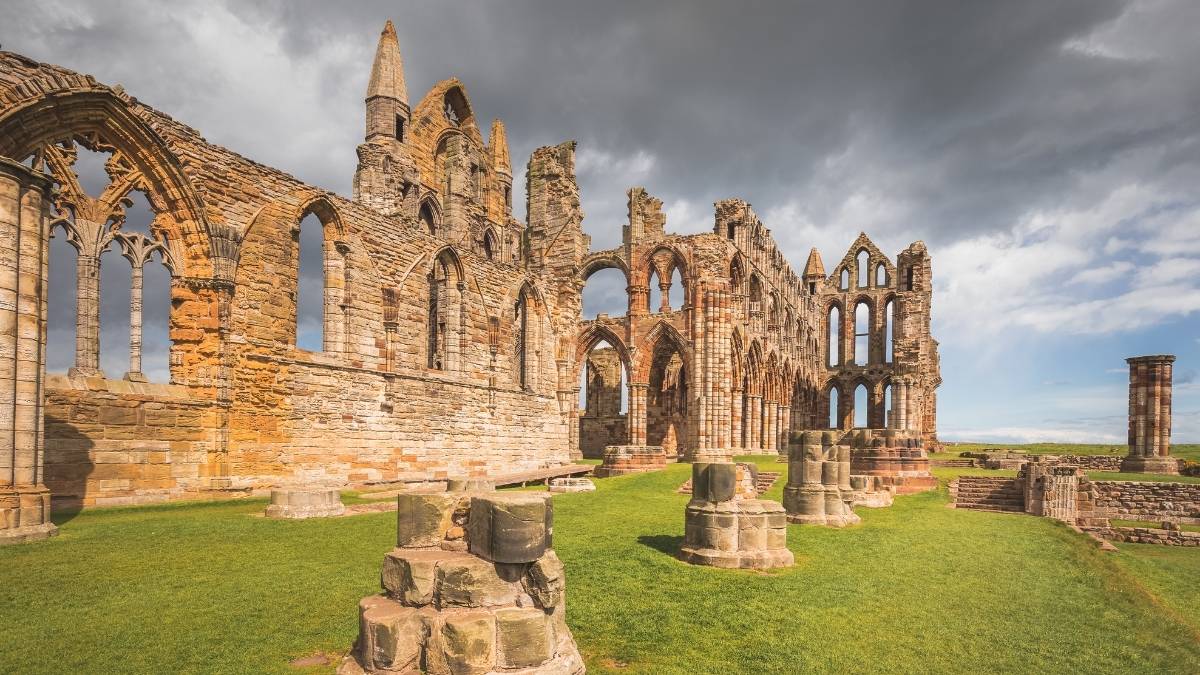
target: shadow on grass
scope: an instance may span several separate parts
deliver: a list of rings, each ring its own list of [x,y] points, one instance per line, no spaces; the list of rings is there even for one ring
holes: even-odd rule
[[[638,537],[638,542],[641,544],[670,556],[674,558],[678,552],[684,538],[678,535],[643,535]]]

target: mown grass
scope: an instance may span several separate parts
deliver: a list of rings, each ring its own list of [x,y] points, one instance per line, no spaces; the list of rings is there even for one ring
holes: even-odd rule
[[[1030,454],[1108,455],[1123,456],[1129,453],[1127,445],[1042,443],[1026,444],[945,443],[945,452],[933,456],[941,458],[957,457],[961,452],[974,452],[1008,450]],[[1200,462],[1200,444],[1172,444],[1169,453],[1176,457]]]
[[[691,468],[674,464],[663,472],[597,481],[597,493],[556,495],[555,545],[568,570],[569,622],[593,673],[988,672],[1195,672],[1200,659],[1200,597],[1195,593],[1200,551],[1144,552],[1159,547],[1126,545],[1117,554],[1100,552],[1093,542],[1048,519],[947,509],[945,491],[902,497],[890,509],[862,509],[863,524],[842,530],[789,526],[789,542],[798,564],[789,570],[759,573],[691,567],[675,560],[687,497],[674,492]],[[88,511],[63,522],[59,538],[0,551],[0,672],[296,672],[287,662],[317,652],[343,652],[355,638],[355,602],[378,587],[378,565],[394,539],[394,513],[291,522],[251,517],[265,502],[257,500]],[[755,458],[763,469],[783,470],[772,458]],[[780,498],[783,479],[766,496]]]

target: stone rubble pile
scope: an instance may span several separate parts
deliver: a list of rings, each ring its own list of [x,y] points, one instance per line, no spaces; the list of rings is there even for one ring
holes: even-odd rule
[[[398,497],[397,548],[385,556],[381,573],[382,594],[369,596],[359,602],[360,632],[354,648],[338,670],[343,675],[366,673],[427,673],[431,675],[494,673],[572,675],[586,671],[566,620],[564,567],[552,548],[553,512],[548,492],[465,492],[461,493],[403,494]]]

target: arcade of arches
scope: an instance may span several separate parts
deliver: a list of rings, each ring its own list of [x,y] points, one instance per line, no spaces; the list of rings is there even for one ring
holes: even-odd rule
[[[700,452],[784,452],[796,430],[854,426],[856,389],[866,390],[865,424],[936,442],[937,343],[929,335],[930,259],[920,241],[889,259],[863,234],[828,275],[815,249],[797,275],[746,201],[717,202],[713,231],[687,236],[668,234],[662,204],[641,188],[630,189],[622,244],[594,252],[584,231],[572,142],[535,150],[527,166],[525,223],[512,217],[512,170],[503,122],[482,128],[462,81],[445,79],[410,107],[397,38],[389,22],[380,37],[365,100],[365,130],[349,200],[206,142],[197,131],[88,76],[0,51],[0,226],[7,253],[0,263],[0,325],[0,364],[0,406],[0,529],[44,522],[50,497],[61,506],[136,503],[277,486],[413,482],[531,470],[564,464],[612,445],[658,446],[685,461]],[[142,375],[138,275],[131,276],[128,370],[108,373],[98,357],[101,254],[119,249],[135,270],[152,262],[168,270],[155,284],[169,284],[167,382]],[[47,372],[47,288],[62,279],[75,286],[74,355],[64,372]],[[582,292],[592,274],[610,268],[624,278],[623,311],[583,317]],[[104,153],[107,184],[96,196],[78,188],[80,149]],[[64,235],[80,255],[70,276],[47,263],[51,231]],[[143,195],[154,215],[146,234],[123,230],[131,195]],[[321,263],[300,272],[301,232]],[[321,338],[298,346],[299,322]]]

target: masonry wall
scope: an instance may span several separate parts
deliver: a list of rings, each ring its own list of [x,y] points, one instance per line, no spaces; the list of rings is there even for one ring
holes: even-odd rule
[[[197,494],[206,488],[210,453],[217,445],[220,418],[211,401],[190,399],[185,387],[93,378],[73,382],[61,375],[48,377],[46,408],[46,485],[51,489],[56,509],[142,503]]]
[[[1166,520],[1188,523],[1200,523],[1200,484],[1192,484],[1157,482],[1092,481],[1097,516],[1108,518],[1157,521]]]

